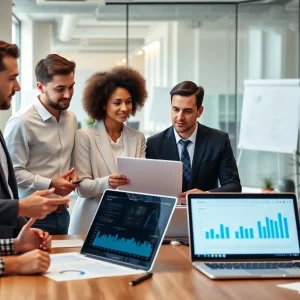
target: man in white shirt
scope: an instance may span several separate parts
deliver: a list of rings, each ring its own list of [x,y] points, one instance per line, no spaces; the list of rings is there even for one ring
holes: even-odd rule
[[[74,79],[75,63],[64,58],[56,54],[50,54],[46,58],[39,61],[36,66],[35,71],[37,83],[37,87],[40,93],[30,107],[24,110],[20,111],[15,115],[11,117],[7,123],[4,134],[5,139],[12,161],[17,182],[20,197],[25,197],[36,191],[51,188],[55,188],[55,194],[61,196],[65,196],[71,193],[78,185],[71,183],[78,179],[71,165],[75,134],[77,129],[77,121],[75,116],[72,112],[67,110],[70,104],[74,89]],[[65,205],[60,207],[57,211],[50,214],[42,220],[37,220],[33,226],[47,231],[51,234],[67,234],[70,216]]]

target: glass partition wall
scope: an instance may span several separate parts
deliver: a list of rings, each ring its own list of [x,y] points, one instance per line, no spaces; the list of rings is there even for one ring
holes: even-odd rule
[[[129,125],[144,132],[147,138],[171,125],[170,112],[170,91],[173,86],[184,80],[194,81],[205,89],[204,112],[199,121],[205,125],[228,132],[236,157],[240,154],[237,148],[244,89],[244,79],[266,79],[299,78],[299,0],[287,1],[252,2],[233,4],[129,4],[127,10],[127,50],[127,64],[139,70],[146,78],[149,95],[145,108],[129,121]],[[242,183],[246,187],[263,187],[264,178],[271,178],[276,188],[283,177],[293,178],[292,156],[278,153],[244,150],[238,167]],[[131,43],[138,41],[140,45],[130,48]]]

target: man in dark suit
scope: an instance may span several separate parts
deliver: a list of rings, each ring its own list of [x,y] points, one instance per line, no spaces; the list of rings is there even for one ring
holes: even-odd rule
[[[21,228],[26,222],[24,218],[19,218],[22,216],[37,218],[45,218],[46,215],[57,209],[58,205],[68,203],[70,199],[60,198],[46,198],[46,196],[53,194],[54,189],[42,191],[38,191],[23,200],[18,201],[18,190],[11,160],[4,141],[1,131],[0,132],[0,238],[9,238],[16,237]],[[17,46],[0,40],[0,110],[6,110],[10,108],[10,103],[15,92],[20,90],[20,87],[16,77],[19,75],[18,68],[18,64],[17,60],[19,56],[19,50]]]
[[[196,121],[202,114],[204,109],[202,105],[204,94],[203,88],[190,81],[185,81],[178,84],[171,90],[172,120],[172,126],[162,132],[151,137],[147,140],[146,157],[152,159],[183,161],[183,183],[182,192],[178,197],[181,202],[185,204],[185,197],[187,193],[216,192],[241,192],[241,186],[237,167],[230,142],[228,134],[219,130],[213,129],[200,124]],[[221,186],[218,188],[218,179]]]

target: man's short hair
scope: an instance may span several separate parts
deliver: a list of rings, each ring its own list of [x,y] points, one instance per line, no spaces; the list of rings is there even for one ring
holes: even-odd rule
[[[46,84],[51,81],[54,75],[67,75],[75,72],[75,69],[76,65],[74,61],[70,61],[56,54],[50,54],[45,57],[45,58],[40,60],[37,64],[35,68],[36,81],[41,83]]]
[[[202,106],[203,102],[204,94],[204,90],[201,86],[197,86],[194,82],[188,81],[183,81],[175,86],[171,91],[170,93],[171,97],[171,102],[172,104],[172,99],[174,95],[187,96],[195,95],[197,108],[198,109]]]
[[[5,66],[3,60],[4,57],[6,56],[10,56],[16,59],[18,59],[20,55],[20,52],[18,46],[15,44],[11,44],[0,40],[0,72],[4,71],[6,67]]]

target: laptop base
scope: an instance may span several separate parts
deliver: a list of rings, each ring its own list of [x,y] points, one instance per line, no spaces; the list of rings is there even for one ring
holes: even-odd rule
[[[206,262],[194,262],[193,265],[194,267],[208,277],[212,279],[243,279],[268,278],[272,279],[277,278],[300,278],[300,268],[294,269],[295,268],[283,269],[211,269]],[[288,263],[285,261],[274,261],[274,264],[283,263]],[[242,263],[244,262],[239,262]]]

